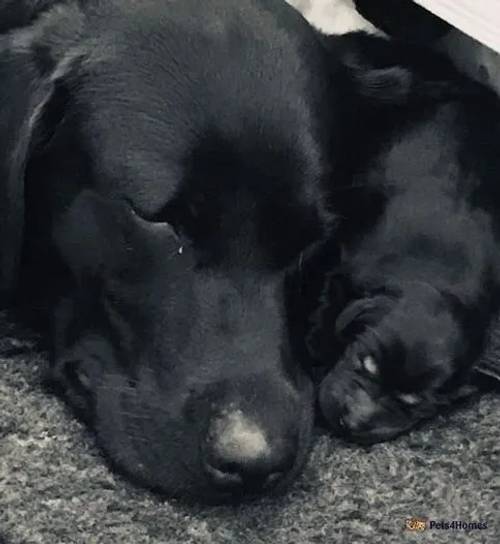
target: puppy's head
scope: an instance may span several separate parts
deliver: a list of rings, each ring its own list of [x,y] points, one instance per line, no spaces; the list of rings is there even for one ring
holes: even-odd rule
[[[421,421],[434,415],[438,409],[471,392],[464,379],[464,362],[469,359],[461,335],[461,328],[450,301],[431,290],[418,288],[412,292],[391,296],[381,295],[352,302],[338,318],[337,331],[348,345],[339,362],[321,383],[319,396],[322,413],[334,431],[362,443],[371,443],[392,439]]]
[[[63,5],[44,14],[33,26],[3,38],[0,60],[2,77],[1,128],[10,127],[7,150],[2,148],[2,205],[9,208],[1,217],[1,283],[5,291],[12,290],[21,251],[23,188],[26,179],[26,264],[53,289],[55,341],[52,375],[67,399],[95,427],[100,444],[116,466],[145,485],[173,495],[225,500],[283,488],[298,472],[306,459],[312,424],[312,387],[289,345],[284,280],[305,249],[324,236],[329,218],[323,207],[322,185],[328,173],[328,140],[320,127],[329,116],[321,66],[322,51],[311,28],[283,3],[211,1],[203,4],[189,0],[164,10],[164,2],[97,2],[88,9]]]

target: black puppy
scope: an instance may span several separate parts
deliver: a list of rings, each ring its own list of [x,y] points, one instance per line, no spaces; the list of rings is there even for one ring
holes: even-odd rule
[[[283,487],[298,473],[307,456],[313,416],[313,386],[290,347],[284,291],[285,274],[299,261],[299,255],[327,234],[331,218],[324,205],[332,151],[329,127],[332,122],[325,53],[315,34],[299,14],[280,0],[180,0],[176,2],[120,0],[100,0],[93,2],[24,2],[25,11],[13,13],[13,2],[0,2],[0,13],[16,27],[0,37],[0,287],[5,300],[11,295],[20,274],[30,282],[30,293],[47,294],[53,311],[54,351],[52,374],[68,400],[95,427],[101,446],[117,467],[143,484],[169,494],[224,501]]]
[[[487,330],[498,308],[500,293],[500,185],[500,102],[492,92],[458,75],[441,59],[428,52],[402,46],[394,47],[375,38],[365,38],[367,47],[361,51],[367,64],[387,65],[386,70],[418,71],[420,81],[433,81],[439,71],[443,75],[441,85],[420,86],[418,96],[409,95],[362,118],[364,132],[355,132],[358,163],[344,187],[335,187],[335,203],[340,217],[336,238],[342,242],[341,264],[333,264],[321,294],[322,305],[314,315],[309,347],[318,361],[327,366],[340,359],[320,384],[319,399],[321,411],[334,430],[366,444],[392,438],[469,391],[471,369],[482,351]],[[491,362],[483,371],[499,377],[500,361]],[[392,64],[399,54],[399,64]]]

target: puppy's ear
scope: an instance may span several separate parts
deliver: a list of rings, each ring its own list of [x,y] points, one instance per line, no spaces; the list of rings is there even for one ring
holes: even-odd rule
[[[348,83],[347,91],[360,98],[370,108],[378,106],[401,106],[415,101],[436,100],[449,100],[465,93],[475,92],[477,86],[459,74],[450,61],[430,49],[360,32],[353,32],[339,36],[323,36],[322,40],[332,61],[332,70],[336,69],[343,73]]]
[[[342,340],[347,341],[364,330],[368,326],[375,324],[389,311],[392,305],[392,299],[385,295],[377,295],[372,297],[359,299],[349,304],[338,317],[335,327],[337,337]]]
[[[0,36],[0,236],[0,304],[7,302],[15,286],[23,240],[24,210],[24,191],[25,173],[30,156],[34,150],[36,137],[41,131],[44,115],[53,96],[56,86],[63,78],[70,64],[66,61],[57,62],[45,48],[36,43],[35,32],[28,29],[23,29],[18,31]],[[45,127],[49,133],[54,127]]]

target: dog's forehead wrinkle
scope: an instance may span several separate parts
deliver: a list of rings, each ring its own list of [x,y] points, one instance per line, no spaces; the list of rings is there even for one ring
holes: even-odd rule
[[[181,138],[169,148],[169,158],[164,154],[165,138],[169,137],[170,130],[164,130],[159,126],[150,130],[143,120],[130,122],[134,127],[134,134],[130,134],[128,129],[121,132],[128,135],[126,141],[120,142],[117,136],[116,127],[124,123],[122,116],[116,122],[111,120],[109,111],[102,116],[94,113],[84,124],[89,144],[95,151],[95,168],[100,173],[99,182],[103,189],[111,193],[119,190],[126,193],[144,214],[153,215],[172,206],[177,210],[179,224],[192,223],[219,238],[224,234],[229,244],[233,240],[236,249],[242,251],[247,247],[255,247],[255,239],[261,235],[257,226],[266,205],[270,205],[269,197],[276,198],[275,194],[262,191],[258,184],[245,173],[234,172],[220,177],[220,181],[224,181],[224,187],[215,188],[209,164],[196,185],[186,180],[187,173],[180,158],[184,154],[183,147],[189,147],[188,140]],[[320,222],[323,218],[322,204],[317,197],[304,206],[299,195],[291,191],[287,195],[288,206],[281,204],[281,213],[289,215],[289,228],[294,228],[295,220],[303,216],[314,222]],[[150,146],[146,150],[142,142],[146,138]],[[230,178],[233,182],[231,187],[226,183]],[[117,109],[116,105],[112,105],[111,109]],[[289,182],[283,177],[281,182]]]
[[[122,157],[118,154],[111,158],[108,154],[102,158],[102,168],[105,175],[101,177],[101,182],[112,195],[118,188],[133,201],[136,208],[143,216],[153,216],[175,197],[175,188],[181,175],[180,168],[174,164],[166,163],[155,153],[150,150],[131,150],[126,152],[126,156]],[[121,172],[122,176],[117,176],[117,172]]]

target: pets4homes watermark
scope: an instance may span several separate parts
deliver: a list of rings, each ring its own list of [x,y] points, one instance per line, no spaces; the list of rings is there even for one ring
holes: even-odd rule
[[[483,520],[470,521],[462,520],[440,520],[421,517],[412,517],[405,520],[405,529],[412,532],[422,532],[430,530],[441,531],[457,531],[461,532],[478,531],[483,531],[489,528],[488,522]]]

